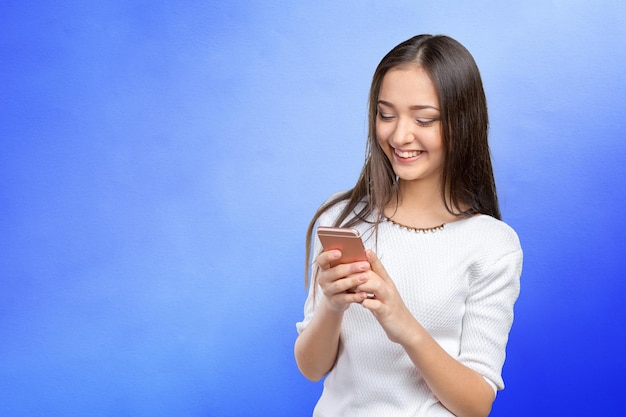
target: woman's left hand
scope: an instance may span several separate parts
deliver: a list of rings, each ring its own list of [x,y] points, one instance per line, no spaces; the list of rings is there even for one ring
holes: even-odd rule
[[[391,341],[402,344],[403,339],[411,334],[410,330],[417,322],[404,303],[395,285],[377,256],[373,251],[367,250],[366,255],[372,269],[366,272],[367,276],[367,280],[356,288],[357,292],[365,292],[369,294],[373,294],[373,297],[369,297],[361,302],[362,306],[371,311],[384,330]]]

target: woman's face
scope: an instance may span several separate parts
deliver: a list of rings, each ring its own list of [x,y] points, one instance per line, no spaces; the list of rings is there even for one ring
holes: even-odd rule
[[[401,181],[432,182],[438,186],[440,182],[444,158],[439,101],[435,86],[425,71],[420,66],[413,65],[394,68],[386,73],[382,81],[377,105],[376,126],[376,137],[382,149],[391,163],[394,171]]]

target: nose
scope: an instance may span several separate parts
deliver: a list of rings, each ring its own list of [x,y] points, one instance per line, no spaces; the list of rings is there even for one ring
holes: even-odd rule
[[[414,123],[410,119],[402,117],[398,119],[395,131],[392,139],[393,143],[396,147],[400,147],[407,144],[412,142],[415,140]]]

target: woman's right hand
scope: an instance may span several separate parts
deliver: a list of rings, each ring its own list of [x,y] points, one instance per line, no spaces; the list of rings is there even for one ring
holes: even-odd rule
[[[338,312],[345,311],[351,303],[360,303],[367,298],[367,293],[363,292],[355,292],[354,289],[366,282],[367,278],[366,271],[371,269],[369,262],[365,261],[361,261],[348,264],[341,264],[331,267],[331,263],[341,258],[341,252],[338,250],[331,250],[322,253],[317,257],[316,261],[318,265],[318,282],[321,287],[328,305],[333,310]]]

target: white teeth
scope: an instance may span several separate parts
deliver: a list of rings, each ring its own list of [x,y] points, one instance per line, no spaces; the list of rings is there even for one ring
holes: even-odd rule
[[[408,158],[415,157],[419,156],[422,152],[423,151],[401,151],[396,149],[395,152],[397,155],[403,158]]]

